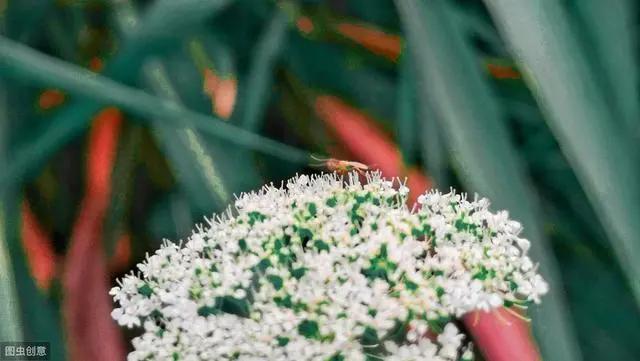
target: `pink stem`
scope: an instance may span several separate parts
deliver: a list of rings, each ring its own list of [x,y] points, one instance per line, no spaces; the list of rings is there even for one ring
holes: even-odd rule
[[[510,361],[514,360],[523,361],[538,361],[542,359],[532,336],[528,322],[512,313],[516,311],[499,308],[489,312],[481,311],[470,312],[463,317],[463,321],[473,338],[475,343],[487,361]]]

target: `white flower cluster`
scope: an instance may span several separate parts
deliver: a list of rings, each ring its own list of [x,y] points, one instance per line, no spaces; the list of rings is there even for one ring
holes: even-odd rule
[[[289,180],[285,188],[267,186],[257,193],[243,194],[226,214],[209,222],[209,227],[199,227],[184,245],[167,243],[138,267],[140,272],[124,277],[111,292],[119,306],[111,314],[122,326],[142,326],[144,333],[133,340],[134,351],[129,354],[129,360],[401,360],[469,360],[473,358],[472,346],[456,326],[456,318],[472,310],[516,305],[525,307],[547,291],[546,285],[527,256],[528,242],[518,236],[521,225],[508,219],[507,212],[490,213],[487,200],[469,201],[457,193],[442,194],[434,191],[421,196],[413,211],[405,206],[408,187],[381,178],[380,173],[369,173],[364,185],[354,173],[346,180],[334,174],[310,177],[303,175]]]

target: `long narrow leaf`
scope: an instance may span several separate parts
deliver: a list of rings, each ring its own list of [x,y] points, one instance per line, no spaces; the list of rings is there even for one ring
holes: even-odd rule
[[[139,40],[144,39],[148,42],[150,37],[155,40],[161,40],[167,37],[175,37],[176,33],[192,27],[221,10],[232,2],[231,0],[159,0],[154,2],[153,6],[143,15],[141,23],[144,25],[135,32],[130,34],[132,38]]]
[[[200,135],[190,128],[175,130],[157,119],[153,119],[155,135],[159,138],[161,146],[165,149],[178,178],[185,186],[184,188],[194,203],[199,205],[199,209],[203,211],[210,211],[211,204],[215,203],[213,196],[222,204],[228,202],[230,196],[218,171],[211,156],[206,150]],[[145,64],[143,72],[146,84],[158,95],[177,103],[181,102],[168,79],[164,65],[156,59]]]
[[[257,178],[252,169],[246,166],[252,164],[246,158],[244,162],[232,164],[233,170],[228,162],[223,162],[221,158],[231,158],[241,152],[229,149],[226,144],[214,143],[207,143],[201,134],[190,128],[181,129],[177,131],[154,119],[153,124],[155,135],[166,152],[183,191],[188,195],[192,205],[196,205],[199,213],[210,213],[214,204],[224,205],[231,199],[231,184],[240,182],[232,182],[231,178],[240,170],[246,180]],[[143,67],[143,82],[149,90],[161,97],[183,105],[176,84],[172,83],[171,78],[164,63],[158,59],[153,59],[146,62]],[[234,67],[230,56],[225,50],[215,55],[225,55],[221,61],[217,58],[209,61],[202,43],[195,39],[187,40],[186,48],[190,48],[192,55],[195,55],[199,69],[211,68],[212,63],[217,63],[214,69],[225,76],[224,71],[231,71]],[[137,33],[134,24],[140,22],[132,2],[124,1],[119,4],[117,13],[120,32],[124,34]],[[213,94],[216,98],[220,96],[230,96],[226,94]],[[272,45],[273,41],[267,41],[267,48]],[[253,86],[259,88],[260,84],[254,82]],[[282,31],[286,30],[286,22],[280,25],[285,26]],[[225,113],[230,113],[232,108],[229,108]],[[263,71],[270,73],[270,68]],[[258,70],[258,78],[262,75]],[[231,96],[236,97],[234,92]]]
[[[132,184],[137,153],[139,149],[142,137],[142,129],[138,126],[133,126],[123,131],[121,144],[119,145],[111,176],[112,188],[111,199],[109,203],[109,208],[104,222],[103,231],[103,242],[105,246],[105,251],[107,256],[112,257],[116,251],[117,243],[125,230],[123,222],[127,209],[131,202]]]
[[[636,46],[638,38],[636,29],[634,29],[634,15],[638,7],[638,3],[631,0],[611,0],[607,1],[595,0],[578,0],[574,5],[581,20],[578,30],[587,40],[587,48],[592,51],[589,58],[595,63],[596,74],[602,78],[604,88],[608,90],[606,95],[621,121],[636,137],[640,137],[640,123],[638,119],[640,112],[640,95],[638,87],[637,52]]]
[[[17,298],[17,291],[15,287],[15,280],[13,270],[13,266],[7,244],[5,213],[4,210],[0,210],[0,297],[3,301],[0,310],[0,337],[4,340],[22,340],[22,331],[20,326],[19,313],[19,302]]]
[[[422,141],[420,143],[421,148],[422,160],[426,170],[431,174],[437,184],[441,189],[445,189],[451,185],[451,182],[447,166],[449,161],[443,132],[442,127],[436,118],[436,114],[428,104],[420,102],[419,114],[421,121],[417,124],[419,131],[419,136]]]
[[[509,141],[509,136],[503,124],[501,110],[480,70],[469,45],[451,18],[450,9],[440,0],[427,1],[428,7],[416,0],[395,0],[406,31],[411,49],[415,57],[417,70],[420,81],[420,95],[423,101],[432,104],[446,134],[460,172],[469,189],[488,197],[493,201],[494,207],[507,209],[524,224],[525,234],[532,242],[532,256],[540,263],[542,272],[550,284],[551,292],[540,307],[535,309],[534,324],[546,360],[579,360],[579,351],[573,334],[571,320],[564,298],[562,284],[557,265],[541,226],[541,222],[538,216],[539,210],[513,146]]]
[[[410,83],[410,91],[404,95],[414,98],[413,110],[414,122],[411,128],[407,127],[398,135],[401,146],[403,143],[403,138],[411,136],[415,138],[414,142],[419,143],[415,145],[420,147],[421,154],[424,167],[435,182],[441,189],[450,186],[447,165],[448,161],[441,126],[438,121],[432,105],[423,99],[417,101],[418,80],[412,78],[416,71],[414,60],[409,48],[407,47],[404,52],[401,66],[405,69],[401,71],[401,76],[413,79],[404,81]],[[403,122],[403,118],[399,115],[399,122]],[[402,102],[402,98],[397,101]],[[418,133],[415,129],[419,129]]]
[[[152,119],[154,134],[165,151],[182,189],[189,197],[192,204],[196,206],[199,212],[210,212],[212,206],[217,201],[223,204],[227,202],[230,197],[214,164],[211,155],[207,152],[200,135],[189,128],[181,129],[176,131],[157,119]],[[169,13],[172,8],[171,2],[161,2],[152,9],[140,30],[137,26],[140,22],[136,9],[131,2],[123,1],[116,6],[116,22],[119,32],[125,35],[135,36],[139,33],[143,34],[153,28],[155,19],[161,19],[163,14]],[[144,63],[142,73],[145,86],[160,97],[167,99],[181,105],[181,100],[170,81],[164,65],[160,60],[152,59]],[[188,11],[197,9],[208,15],[211,9],[207,8],[198,9],[205,4],[201,1],[196,1]]]
[[[104,98],[100,97],[101,102],[83,100],[71,103],[63,110],[51,119],[50,124],[41,136],[22,149],[15,155],[10,167],[0,177],[0,191],[6,182],[15,182],[22,178],[30,172],[38,168],[39,164],[63,144],[77,135],[87,128],[88,120],[103,106]],[[140,22],[135,19],[124,16],[117,16],[117,19],[123,22],[122,26],[136,26],[139,32],[147,36],[139,36],[129,33],[123,47],[108,64],[104,73],[115,80],[122,81],[126,84],[131,82],[141,65],[144,58],[153,47],[149,40],[158,24],[162,24],[163,17],[176,12],[176,6],[185,5],[186,2],[161,1],[154,3],[145,15],[144,21]],[[229,0],[188,0],[188,3],[194,5],[193,11],[187,10],[182,21],[163,27],[163,36],[173,37],[177,33],[182,33],[181,27],[194,25],[205,18],[214,14],[228,4]],[[80,69],[82,74],[71,75],[80,80],[80,85],[73,86],[80,95],[89,93],[102,87],[87,88],[83,90],[82,79],[88,79],[93,77],[92,73]],[[51,85],[47,78],[56,77],[55,70],[48,74],[41,82],[47,86]],[[39,65],[39,72],[47,72],[47,61]],[[117,15],[119,10],[124,9],[124,4],[119,3],[113,8]],[[164,37],[155,35],[153,39],[157,42]],[[54,42],[57,44],[54,33]],[[28,67],[33,68],[33,64]]]
[[[226,203],[230,196],[218,174],[210,155],[206,151],[199,134],[188,128],[176,131],[157,119],[153,119],[155,134],[171,161],[171,165],[184,190],[189,196],[193,204],[197,206],[200,212],[210,210],[216,199],[222,203]],[[155,59],[145,62],[142,73],[146,86],[160,97],[182,105],[179,97],[170,81],[164,66],[160,61]],[[137,34],[146,31],[146,27],[154,27],[146,22],[142,29],[135,30],[135,26],[139,23],[137,14],[131,2],[124,1],[119,4],[116,12],[121,33]],[[153,19],[160,17],[165,12],[171,9],[170,3],[162,3],[166,6],[156,6],[150,15]],[[208,15],[209,9],[199,9]],[[193,9],[199,6],[192,6]]]
[[[44,295],[37,288],[26,261],[25,251],[20,240],[20,220],[19,201],[20,189],[14,186],[0,196],[0,300],[0,336],[5,341],[22,341],[45,340],[49,341],[51,346],[50,355],[52,359],[64,359],[65,350],[57,307]],[[0,164],[9,164],[9,160],[14,153],[10,130],[8,123],[10,115],[7,111],[9,94],[2,92],[0,98]],[[5,91],[4,83],[0,80],[0,91]]]
[[[632,142],[630,134],[616,120],[605,102],[606,96],[591,75],[589,66],[583,51],[569,26],[566,12],[556,0],[541,0],[519,3],[507,0],[486,0],[487,5],[515,55],[528,75],[528,79],[536,97],[547,114],[547,121],[578,177],[605,228],[618,258],[629,280],[637,302],[640,303],[640,243],[637,238],[640,233],[640,164],[637,148]]]
[[[256,131],[264,115],[271,94],[270,89],[274,75],[273,71],[281,51],[284,46],[288,29],[288,19],[286,14],[278,9],[268,24],[258,43],[253,57],[250,70],[246,82],[243,83],[244,87],[240,89],[240,102],[239,106],[240,116],[240,125],[244,128],[250,131]]]
[[[21,246],[20,237],[19,205],[17,191],[7,193],[2,199],[2,223],[3,228],[2,241],[8,252],[13,268],[8,274],[14,277],[10,279],[17,291],[17,298],[2,298],[3,308],[12,307],[12,317],[4,319],[9,323],[0,326],[3,331],[17,326],[8,322],[18,322],[18,328],[9,332],[19,331],[18,334],[7,334],[10,338],[3,339],[9,341],[22,341],[45,340],[50,343],[50,354],[51,360],[65,360],[65,345],[61,328],[58,306],[38,289],[29,271],[26,261],[24,250]]]
[[[303,151],[223,122],[212,117],[190,111],[171,101],[160,99],[140,90],[125,86],[119,83],[73,65],[59,61],[4,38],[0,38],[0,74],[15,76],[20,75],[37,83],[62,88],[78,95],[119,106],[143,117],[157,118],[176,127],[190,126],[203,132],[238,145],[257,150],[293,163],[308,163],[308,154]],[[16,179],[15,173],[21,172],[25,161],[19,158],[0,174],[0,187],[10,179]],[[67,137],[66,128],[75,129],[84,125],[63,123],[52,130],[54,137]]]
[[[13,262],[9,248],[9,239],[7,231],[6,218],[7,217],[5,208],[0,205],[0,299],[4,301],[0,303],[0,339],[5,340],[13,340],[17,341],[22,339],[22,330],[20,326],[19,313],[19,302],[15,283]],[[6,164],[8,159],[9,137],[8,138],[9,122],[7,111],[8,107],[7,95],[4,84],[0,78],[0,164]],[[0,197],[0,204],[4,203],[6,199]]]
[[[397,83],[397,124],[396,129],[399,146],[405,161],[410,164],[415,163],[415,158],[418,136],[415,131],[417,120],[416,111],[417,105],[415,93],[415,82],[413,78],[413,69],[410,57],[405,54],[400,60],[399,72]]]

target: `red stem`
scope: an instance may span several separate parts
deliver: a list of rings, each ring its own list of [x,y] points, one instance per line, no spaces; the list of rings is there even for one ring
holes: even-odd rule
[[[111,172],[115,158],[118,137],[122,120],[120,113],[117,109],[110,108],[105,110],[97,116],[90,133],[87,163],[87,179],[86,192],[72,232],[70,248],[67,255],[63,280],[64,293],[63,308],[68,334],[69,348],[72,360],[112,361],[125,359],[125,348],[119,329],[110,316],[112,302],[108,294],[110,282],[102,242],[102,230],[104,217],[107,211],[111,190]]]
[[[504,308],[499,308],[489,312],[479,311],[471,312],[463,317],[463,321],[474,340],[475,344],[481,352],[487,361],[538,361],[542,360],[534,340],[531,334],[529,323],[523,319],[513,314],[515,311]]]
[[[331,130],[343,146],[354,156],[357,161],[363,162],[372,167],[378,169],[387,177],[407,177],[408,185],[411,190],[408,201],[411,206],[420,194],[432,187],[432,182],[422,171],[415,167],[407,168],[403,162],[399,149],[392,139],[376,124],[375,120],[360,110],[350,106],[337,97],[326,95],[316,97],[315,110],[318,115]]]
[[[42,290],[48,290],[51,283],[56,274],[56,255],[51,241],[35,215],[32,211],[27,201],[24,201],[22,205],[22,241],[29,266],[38,286]]]

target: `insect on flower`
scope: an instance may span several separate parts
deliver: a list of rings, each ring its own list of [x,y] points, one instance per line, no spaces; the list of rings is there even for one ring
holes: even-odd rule
[[[320,158],[312,155],[311,158],[320,163],[311,164],[311,166],[318,167],[324,167],[331,171],[336,172],[342,174],[347,173],[351,171],[355,171],[362,175],[367,171],[371,170],[371,167],[365,164],[359,162],[353,161],[341,160],[333,158]]]
[[[145,272],[125,276],[110,292],[117,304],[111,315],[121,326],[145,328],[135,340],[127,360],[165,359],[167,354],[182,359],[227,360],[360,360],[371,359],[393,361],[410,360],[473,361],[475,349],[470,337],[456,325],[460,317],[473,336],[485,335],[488,324],[500,333],[500,340],[475,337],[473,341],[485,342],[496,360],[512,360],[507,352],[517,352],[516,360],[541,360],[523,324],[514,324],[517,319],[504,305],[526,306],[539,302],[548,287],[520,244],[525,244],[513,222],[502,214],[490,213],[488,200],[467,200],[466,196],[452,191],[446,194],[433,190],[418,197],[419,208],[408,209],[401,180],[383,178],[380,172],[366,172],[366,182],[357,176],[344,177],[332,172],[320,175],[298,175],[277,188],[270,184],[255,192],[242,194],[226,212],[207,221],[209,226],[197,226],[186,244],[167,242],[138,267]],[[339,171],[367,169],[365,165],[333,159],[320,160],[323,166]],[[213,307],[207,294],[234,300],[234,308],[229,310]],[[185,280],[198,287],[183,293]],[[164,297],[171,297],[174,307],[163,307]],[[251,310],[248,317],[236,314],[238,310]],[[503,346],[502,340],[523,346]],[[282,291],[294,302],[278,297]],[[431,242],[420,241],[422,234],[431,238]],[[290,235],[287,243],[279,241],[283,235]],[[469,226],[456,227],[462,218]],[[290,262],[288,256],[294,254],[297,261]],[[303,312],[292,310],[300,306]]]

